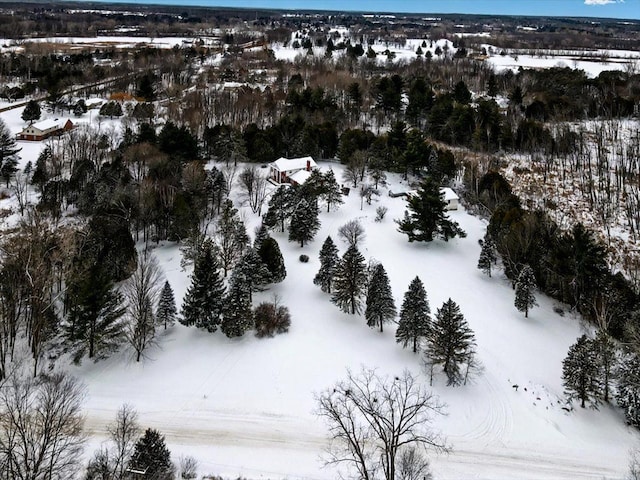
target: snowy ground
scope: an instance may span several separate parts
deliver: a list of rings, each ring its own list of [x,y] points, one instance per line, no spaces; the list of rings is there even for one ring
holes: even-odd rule
[[[253,304],[277,294],[292,312],[291,332],[272,339],[258,339],[249,333],[237,341],[177,325],[161,337],[159,343],[141,363],[134,363],[132,352],[126,350],[105,361],[67,367],[87,384],[88,395],[85,407],[91,444],[88,454],[100,443],[120,404],[129,403],[139,412],[142,426],[157,428],[165,435],[175,460],[181,453],[195,456],[200,461],[200,474],[210,473],[257,478],[336,479],[336,471],[323,467],[320,458],[326,442],[326,426],[314,414],[314,395],[344,376],[346,368],[377,367],[382,373],[397,374],[407,367],[427,381],[421,369],[421,358],[395,344],[393,326],[382,334],[368,328],[363,317],[342,314],[311,281],[319,266],[318,251],[327,234],[335,237],[342,254],[347,248],[337,240],[337,228],[352,219],[359,218],[368,232],[361,249],[365,256],[385,264],[399,306],[410,281],[418,274],[424,282],[433,312],[450,297],[457,302],[477,337],[478,353],[485,372],[470,386],[448,388],[440,377],[433,388],[447,405],[448,415],[436,421],[453,448],[452,454],[431,459],[437,479],[607,479],[623,478],[629,450],[638,443],[638,434],[625,426],[621,412],[615,409],[565,411],[561,381],[561,363],[570,345],[583,332],[579,320],[568,313],[561,317],[553,311],[554,302],[543,296],[527,320],[514,308],[512,287],[499,271],[490,279],[475,268],[486,223],[460,209],[450,214],[467,231],[467,238],[428,244],[409,244],[397,230],[393,219],[402,216],[406,201],[383,194],[360,211],[360,199],[353,190],[339,211],[321,214],[322,227],[314,242],[303,248],[286,240],[285,234],[275,233],[285,258],[288,275],[284,282],[258,295]],[[167,242],[154,250],[180,304],[189,283],[190,268],[181,270],[179,248]],[[23,142],[22,164],[35,160],[42,144]],[[1,115],[14,131],[20,131],[19,109]],[[373,221],[376,206],[389,207],[387,216],[381,224]],[[258,223],[258,217],[243,208],[250,233]],[[12,199],[0,200],[0,209],[12,207]],[[400,178],[392,177],[390,189],[398,190]],[[301,252],[310,256],[309,264],[297,261]],[[339,178],[340,165],[331,165]]]

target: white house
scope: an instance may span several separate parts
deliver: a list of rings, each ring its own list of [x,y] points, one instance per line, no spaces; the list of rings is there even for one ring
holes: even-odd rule
[[[458,205],[459,197],[451,188],[447,187],[441,187],[440,192],[444,195],[444,199],[447,203],[447,210],[458,210]]]
[[[308,178],[313,170],[317,170],[318,166],[312,157],[305,157],[289,159],[281,157],[277,160],[269,164],[269,180],[276,185],[293,184],[303,184]]]

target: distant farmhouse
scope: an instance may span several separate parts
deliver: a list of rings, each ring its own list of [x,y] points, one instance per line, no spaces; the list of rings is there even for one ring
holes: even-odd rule
[[[312,170],[318,170],[318,166],[312,157],[306,157],[287,159],[282,157],[277,160],[269,164],[269,180],[276,185],[284,185],[289,184],[296,185],[300,185],[304,184],[311,174]]]
[[[30,125],[24,128],[17,136],[17,140],[37,141],[41,141],[52,136],[58,136],[67,131],[71,130],[74,126],[70,119],[47,119]]]

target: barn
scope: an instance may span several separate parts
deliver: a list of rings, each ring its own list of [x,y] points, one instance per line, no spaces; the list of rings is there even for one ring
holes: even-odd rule
[[[70,119],[49,119],[31,124],[23,129],[24,130],[17,135],[17,140],[40,141],[55,135],[60,135],[67,131],[71,130],[74,126]]]

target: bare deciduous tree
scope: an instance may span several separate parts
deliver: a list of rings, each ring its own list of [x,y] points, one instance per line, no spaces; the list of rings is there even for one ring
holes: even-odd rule
[[[431,448],[444,453],[448,448],[443,438],[431,428],[432,416],[443,414],[444,406],[436,396],[426,390],[416,378],[406,369],[401,375],[392,378],[379,376],[375,370],[363,368],[359,374],[355,375],[349,371],[346,380],[341,381],[317,396],[318,408],[317,414],[327,420],[330,430],[331,441],[328,464],[345,464],[356,470],[358,477],[364,480],[373,480],[381,469],[385,480],[396,480],[402,451],[413,447],[421,449]]]
[[[83,386],[74,378],[62,373],[57,373],[52,375],[33,378],[28,375],[16,375],[7,382],[0,391],[0,478],[20,480],[63,480],[74,478],[78,469],[85,440],[83,433],[83,418],[81,409],[85,394]]]
[[[362,225],[358,219],[354,219],[341,226],[338,231],[338,236],[350,246],[358,247],[358,244],[362,242],[366,236],[365,231]]]
[[[134,451],[136,443],[140,434],[140,428],[137,421],[138,415],[134,408],[128,404],[123,404],[117,411],[115,423],[108,426],[108,431],[114,446],[111,452],[112,464],[111,469],[115,479],[119,479],[124,478],[126,467]]]
[[[261,210],[268,195],[267,186],[267,180],[255,166],[254,166],[243,169],[239,176],[240,183],[243,189],[244,195],[253,213],[261,215]]]
[[[140,361],[142,354],[147,347],[152,344],[155,338],[155,316],[154,307],[157,303],[162,285],[162,275],[161,270],[156,259],[146,248],[139,258],[137,269],[124,285],[123,291],[127,304],[127,311],[129,318],[126,334],[127,339],[136,352],[136,361]]]

